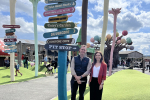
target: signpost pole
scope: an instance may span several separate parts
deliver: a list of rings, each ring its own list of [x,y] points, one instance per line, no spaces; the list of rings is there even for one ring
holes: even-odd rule
[[[59,64],[58,71],[58,96],[59,100],[67,100],[67,89],[66,84],[67,86],[66,81],[67,81],[66,78],[67,64],[67,51],[63,51],[59,50],[58,53],[58,66]],[[63,39],[67,38],[67,35],[63,35],[65,36],[59,36],[58,39]],[[58,29],[58,31],[62,31],[67,29],[65,28],[62,28]],[[67,15],[65,14],[64,14],[62,15]]]
[[[15,25],[15,6],[16,0],[10,0],[10,19],[11,25]],[[15,81],[14,72],[14,53],[10,53],[10,70],[11,76],[10,74],[11,78],[11,81]]]
[[[39,62],[38,58],[39,60],[38,55],[38,47],[37,34],[37,7],[38,1],[41,1],[39,0],[30,0],[31,3],[32,1],[33,7],[33,12],[34,26],[34,33],[35,47],[35,76],[38,76],[38,60]]]

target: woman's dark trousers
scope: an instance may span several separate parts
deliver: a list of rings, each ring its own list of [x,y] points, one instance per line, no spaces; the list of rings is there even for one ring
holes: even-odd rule
[[[98,82],[98,78],[96,78],[92,77],[92,81],[90,83],[90,100],[101,100],[102,96],[103,88],[100,90],[99,91],[99,86],[100,86]]]

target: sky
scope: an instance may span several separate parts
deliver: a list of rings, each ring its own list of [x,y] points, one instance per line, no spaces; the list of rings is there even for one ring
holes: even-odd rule
[[[125,40],[128,36],[132,39],[134,48],[134,51],[137,51],[145,55],[150,55],[150,0],[109,0],[109,11],[113,8],[121,8],[121,12],[118,14],[117,19],[117,25],[116,27],[120,36],[121,35],[123,30],[127,30],[128,31],[128,35],[123,37]],[[34,36],[33,15],[33,7],[32,3],[28,0],[16,0],[16,10],[15,8],[16,17],[15,22],[16,20],[16,25],[20,25],[21,27],[20,29],[16,29],[15,35],[16,35],[18,39],[23,39],[34,40]],[[97,35],[101,36],[103,24],[103,10],[104,0],[89,0],[88,5],[88,9],[87,30],[87,43],[93,44],[90,41],[91,38]],[[43,15],[44,11],[45,12],[44,8],[46,5],[50,5],[51,4],[46,4],[44,0],[42,0],[38,2],[37,11],[37,26],[38,40],[43,41],[44,41],[48,40],[44,38],[43,35],[46,32],[50,32],[57,31],[57,29],[48,29],[44,28],[44,24],[48,22],[48,18],[51,17],[57,16],[57,15],[45,17]],[[6,29],[3,28],[2,25],[10,25],[10,7],[9,0],[0,0],[0,38],[4,38]],[[67,20],[75,23],[79,23],[77,29],[80,30],[82,19],[82,0],[76,0],[75,12],[73,13],[69,13],[68,15],[73,14],[71,15],[74,15]],[[108,19],[107,30],[106,35],[109,34],[113,35],[113,23],[114,17],[112,14],[108,14]],[[79,33],[73,35],[73,38],[77,39]],[[121,50],[126,52],[126,49]],[[50,39],[55,39],[53,38],[47,38]],[[57,39],[57,37],[54,38]]]

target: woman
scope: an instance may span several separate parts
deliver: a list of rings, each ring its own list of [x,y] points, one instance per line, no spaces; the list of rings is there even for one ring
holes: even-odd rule
[[[107,66],[103,59],[103,56],[101,52],[99,51],[97,51],[94,55],[94,63],[92,65],[90,76],[89,82],[90,88],[90,100],[101,100],[102,96],[104,81],[105,79],[106,81],[106,76]]]

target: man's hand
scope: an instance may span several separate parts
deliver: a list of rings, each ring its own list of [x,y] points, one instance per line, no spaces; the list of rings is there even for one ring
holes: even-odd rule
[[[76,82],[79,84],[81,84],[82,83],[80,79],[79,81]]]
[[[79,76],[75,76],[76,81],[80,81],[81,77]]]

